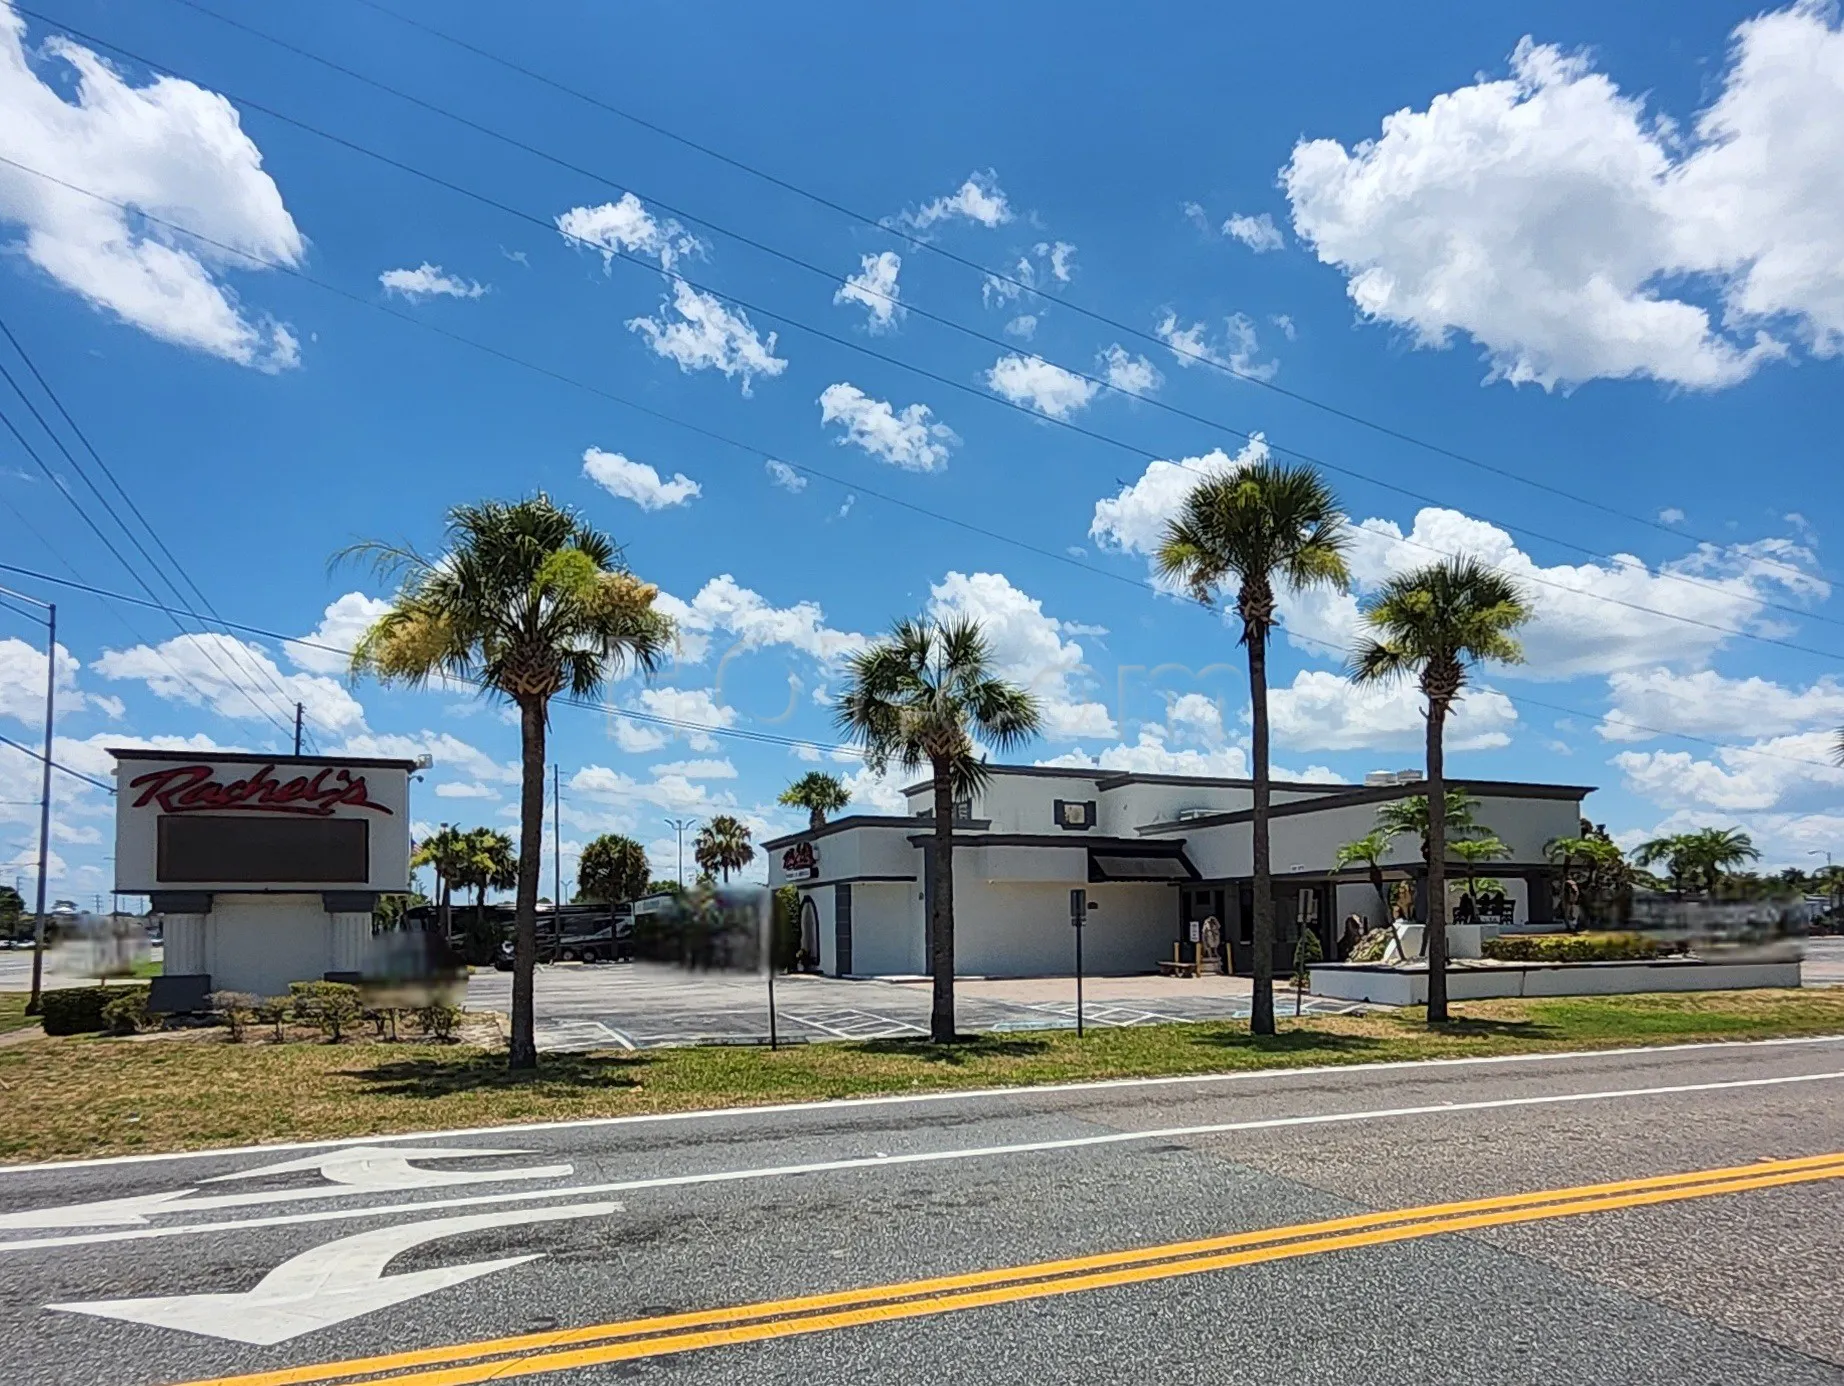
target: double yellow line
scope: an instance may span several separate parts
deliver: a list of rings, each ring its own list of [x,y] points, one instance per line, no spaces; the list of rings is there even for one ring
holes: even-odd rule
[[[1076,1258],[695,1312],[652,1317],[193,1382],[187,1386],[302,1386],[306,1383],[389,1383],[393,1386],[459,1386],[904,1319],[1221,1270],[1233,1267],[1446,1234],[1844,1177],[1844,1152],[1819,1156],[1396,1210]]]

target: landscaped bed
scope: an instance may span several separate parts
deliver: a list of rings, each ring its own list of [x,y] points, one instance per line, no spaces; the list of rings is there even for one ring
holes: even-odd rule
[[[1782,991],[1470,1002],[1438,1034],[1427,1031],[1420,1011],[1282,1020],[1279,1036],[1255,1041],[1239,1021],[1094,1030],[1083,1040],[1064,1032],[980,1036],[945,1048],[918,1041],[810,1044],[787,1049],[717,1047],[547,1057],[537,1075],[510,1075],[502,1050],[477,1043],[440,1044],[350,1039],[336,1045],[304,1035],[278,1044],[252,1030],[241,1044],[212,1029],[127,1038],[46,1036],[0,1050],[0,1158],[16,1161],[461,1127],[906,1092],[1109,1078],[1481,1055],[1714,1039],[1844,1033],[1844,992]]]

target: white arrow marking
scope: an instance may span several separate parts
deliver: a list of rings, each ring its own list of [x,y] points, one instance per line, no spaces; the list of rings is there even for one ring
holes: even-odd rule
[[[277,1266],[249,1291],[55,1304],[46,1308],[139,1323],[258,1345],[272,1345],[541,1257],[538,1253],[431,1269],[385,1278],[382,1273],[388,1262],[404,1251],[427,1242],[484,1229],[609,1215],[622,1209],[619,1202],[599,1202],[544,1209],[493,1212],[438,1219],[383,1228],[315,1247]]]
[[[513,1178],[540,1178],[567,1175],[574,1171],[571,1165],[555,1165],[522,1170],[456,1171],[442,1172],[414,1168],[410,1162],[418,1161],[522,1155],[531,1152],[514,1149],[432,1148],[359,1146],[321,1152],[304,1158],[220,1176],[204,1182],[215,1183],[259,1178],[314,1169],[331,1182],[372,1190],[391,1190],[489,1182]]]
[[[198,1197],[192,1189],[0,1214],[0,1229],[51,1229],[98,1226],[145,1225],[152,1213],[192,1213],[299,1201],[348,1197],[410,1189],[566,1177],[574,1172],[570,1163],[523,1169],[439,1172],[413,1168],[409,1161],[526,1154],[520,1150],[360,1147],[330,1151],[293,1161],[218,1177],[206,1183],[248,1179],[317,1169],[337,1186],[317,1186]]]
[[[0,1229],[21,1228],[56,1228],[145,1224],[149,1213],[162,1211],[192,1191],[179,1191],[0,1214]]]

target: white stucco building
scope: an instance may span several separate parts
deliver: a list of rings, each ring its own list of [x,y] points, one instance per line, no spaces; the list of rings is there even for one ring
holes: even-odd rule
[[[164,926],[166,976],[208,977],[211,989],[283,994],[291,982],[363,973],[371,962],[373,909],[380,894],[408,890],[410,847],[408,788],[412,761],[110,749],[117,763],[115,890],[147,896]]]
[[[954,865],[956,964],[964,975],[1053,975],[1071,970],[1070,888],[1084,887],[1095,905],[1084,940],[1086,968],[1097,973],[1149,972],[1188,936],[1188,923],[1213,916],[1221,922],[1234,971],[1250,971],[1252,783],[1245,781],[995,764],[985,789],[956,815]],[[827,975],[917,975],[928,971],[925,943],[932,786],[927,780],[904,790],[910,815],[858,815],[766,843],[770,886],[796,885],[802,894],[803,944]],[[1276,968],[1288,970],[1301,928],[1315,928],[1331,956],[1338,922],[1353,912],[1382,924],[1383,908],[1364,868],[1336,869],[1337,848],[1372,831],[1379,804],[1424,792],[1419,781],[1362,786],[1275,782],[1272,795],[1271,839],[1276,913]],[[1548,842],[1578,833],[1586,787],[1482,780],[1451,780],[1480,801],[1476,819],[1505,842],[1511,855],[1486,870],[1502,884],[1511,924],[1544,923],[1554,917]],[[1386,870],[1390,884],[1423,876],[1419,841],[1398,838]],[[1454,898],[1465,885],[1449,881]]]

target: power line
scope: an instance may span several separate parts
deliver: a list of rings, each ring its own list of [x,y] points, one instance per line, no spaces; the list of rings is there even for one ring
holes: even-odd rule
[[[493,139],[620,192],[643,196],[629,185],[556,156],[544,150],[235,19],[215,12],[193,0],[174,1],[237,29]],[[1019,402],[1000,398],[979,388],[903,360],[675,273],[670,276],[705,294],[731,302],[745,310],[908,371],[991,404],[1000,405],[1151,459],[1159,455],[1108,434],[1041,413]],[[1022,355],[1102,390],[1136,400],[1167,413],[1250,442],[1258,436],[1222,422],[1116,384],[1111,378],[1073,369],[949,317],[869,288],[867,294],[1010,353]],[[552,221],[534,215],[240,95],[224,90],[221,95],[307,133],[549,231],[558,229]],[[838,274],[733,229],[708,220],[649,195],[643,198],[662,210],[782,260],[835,284],[840,280]],[[1261,439],[1270,450],[1429,505],[1442,506],[1448,504],[1437,497]],[[1483,518],[1511,531],[1618,566],[1618,558],[1574,541],[1482,514]],[[124,47],[74,28],[68,32],[153,68],[167,67]],[[1760,605],[1804,618],[1844,627],[1844,620],[1759,597]],[[1655,576],[1728,596],[1733,594],[1719,585],[1661,567]],[[654,273],[659,268],[648,259],[598,244],[593,248]],[[1757,554],[1756,562],[1810,579],[1813,573],[1779,559]],[[1209,356],[1183,351],[1141,331],[1137,335],[1199,360],[1212,361]],[[1590,504],[1597,504],[1566,490],[1540,484],[1540,489]],[[1681,540],[1697,537],[1654,522],[1647,522]],[[1767,638],[1711,625],[1715,629],[1744,638]],[[1653,612],[1668,618],[1697,622],[1673,613]],[[55,22],[26,9],[22,11],[47,22]],[[1596,599],[1619,601],[1594,594],[1584,594]],[[1515,480],[1529,480],[1500,470]],[[1424,544],[1431,552],[1446,552]],[[1560,590],[1577,591],[1559,583]],[[1417,544],[1405,537],[1398,542]]]
[[[1037,287],[904,229],[895,219],[873,216],[666,127],[422,21],[400,13],[375,0],[353,0],[357,4],[637,126],[670,141],[872,229],[1034,296],[1044,296]],[[1280,396],[1428,452],[1678,538],[1721,548],[1719,541],[1533,478],[1296,391],[1209,355],[1183,348],[1065,296],[1053,301],[1086,318]],[[206,8],[194,0],[177,2],[288,48],[293,46]],[[327,61],[298,48],[292,50],[318,61]],[[1795,565],[1777,564],[1805,576]]]
[[[114,786],[92,776],[61,763],[54,758],[49,761],[52,768],[113,794],[117,791]],[[0,734],[0,743],[29,756],[40,763],[45,763],[46,758],[42,753]]]
[[[549,378],[585,391],[643,414],[760,457],[786,461],[779,455],[642,404],[487,344],[440,327],[320,280],[284,263],[268,261],[248,252],[199,236],[183,226],[143,214],[146,220],[165,225],[252,261],[291,275],[326,291]],[[1067,554],[1046,548],[953,516],[946,515],[902,498],[839,477],[805,463],[787,462],[796,470],[838,486],[1030,552],[1047,559],[1072,566],[1163,595],[1149,583],[1086,563]],[[1580,709],[1504,694],[1508,700],[1625,726],[1654,735],[1673,737],[1736,752],[1831,769],[1829,765],[1796,757],[1789,757],[1753,748],[1738,747],[1691,734],[1663,729]],[[127,210],[124,205],[1,155],[0,163],[15,167],[82,194]],[[671,720],[636,711],[591,705],[597,710],[617,712],[634,720],[664,722]],[[1289,632],[1289,638],[1324,649],[1340,656],[1346,653],[1329,644]],[[695,724],[683,724],[687,729],[725,735],[741,733]],[[819,746],[819,743],[801,742],[759,734],[748,734],[757,739],[777,741],[792,745]],[[63,581],[0,563],[0,570],[13,571],[55,582]],[[256,631],[274,638],[301,644],[313,643],[274,632]],[[1764,641],[1768,638],[1711,626],[1727,633]],[[1662,616],[1672,615],[1643,607],[1634,608]],[[1823,651],[1809,651],[1830,658],[1839,657]],[[231,628],[250,630],[255,629],[228,623]],[[1440,553],[1447,552],[1424,545],[1416,545]],[[124,597],[122,599],[139,603],[139,599]],[[1597,594],[1577,593],[1588,597]]]
[[[158,548],[201,604],[215,617],[217,613],[205,593],[192,578],[79,425],[9,325],[0,316],[0,330],[65,423]],[[201,626],[207,623],[192,610],[185,597],[93,484],[20,387],[0,365],[1,371],[75,470],[79,473],[147,562]],[[238,653],[286,700],[293,700],[277,675],[239,647]]]
[[[223,249],[287,273],[341,297],[409,323],[561,383],[567,384],[686,430],[760,457],[784,460],[776,455],[701,425],[694,424],[502,350],[424,321],[315,278],[280,262],[270,262],[224,244]],[[798,471],[905,509],[1035,554],[1042,557],[1157,593],[1158,589],[1143,581],[1086,563],[1067,554],[1046,548],[956,517],[946,515],[902,498],[849,481],[804,463],[788,462]],[[1504,694],[1507,700],[1628,727],[1654,735],[1672,737],[1726,750],[1828,769],[1833,768],[1822,763],[1753,748],[1739,747],[1686,733],[1653,727],[1600,713]],[[687,729],[718,735],[744,735],[751,739],[774,741],[784,744],[822,747],[820,743],[802,742],[755,733],[744,733],[694,724],[675,724]],[[0,162],[34,174],[88,196],[107,202],[98,195],[0,155]],[[632,710],[589,705],[600,711],[614,711],[638,721],[671,722],[666,719]],[[1289,638],[1313,645],[1341,656],[1345,653],[1328,644],[1289,632]],[[313,644],[274,632],[255,631],[276,638],[302,644]],[[0,564],[0,570],[14,571],[44,578],[27,570]],[[227,623],[235,629],[254,629]],[[188,229],[163,222],[183,232]],[[45,578],[55,582],[63,580]]]
[[[831,752],[862,753],[860,748],[843,743],[828,743],[672,718],[618,705],[560,696],[552,701],[569,706],[693,733]],[[1659,736],[1693,742],[1719,750],[1830,770],[1837,768],[1821,761],[1722,742],[1689,733],[1660,728],[1603,713],[1494,690],[1511,703],[1540,708]],[[1125,583],[1157,596],[1171,596],[1216,614],[1217,608],[1186,594],[1161,592],[1153,583],[1062,556],[1069,564],[1108,579]],[[144,599],[2,563],[0,570],[80,590],[99,597],[141,605],[158,605]],[[247,624],[227,621],[229,628],[348,657],[353,651]],[[1343,657],[1348,653],[1335,645],[1282,628],[1288,639]],[[1012,536],[979,530],[1000,541],[1049,557],[1060,556]],[[959,527],[964,523],[956,518],[911,506],[934,519]],[[483,690],[488,687],[479,680],[455,679]]]
[[[157,596],[153,588],[145,579],[110,542],[97,523],[7,414],[4,409],[0,409],[0,421],[24,450],[65,498],[106,550],[112,554],[120,565],[151,598]],[[173,675],[175,679],[189,687],[204,703],[210,701],[196,683],[169,660],[159,646],[149,643],[148,647]],[[248,696],[248,691],[215,659],[208,645],[199,645],[199,650],[232,687]],[[176,628],[186,635],[192,634],[180,620],[172,609],[162,606],[172,619]],[[21,397],[39,421],[42,428],[47,427],[34,405],[21,393]],[[18,385],[0,364],[0,373],[18,393]],[[279,726],[272,714],[263,710],[252,697],[252,705]],[[87,477],[65,450],[65,456],[81,476]],[[104,507],[120,527],[122,522],[109,508],[105,499]],[[62,442],[53,433],[52,438],[62,448]]]

